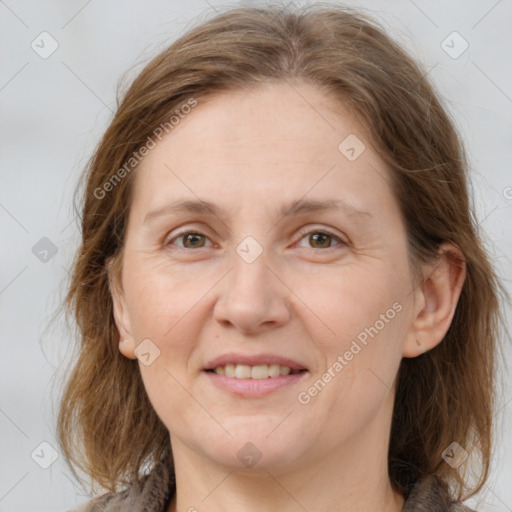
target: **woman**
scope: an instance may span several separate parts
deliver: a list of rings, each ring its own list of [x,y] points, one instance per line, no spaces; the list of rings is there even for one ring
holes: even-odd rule
[[[469,204],[465,154],[459,137],[424,73],[372,20],[347,8],[317,5],[294,11],[283,8],[238,8],[217,16],[190,31],[148,64],[127,92],[89,165],[82,209],[82,239],[67,300],[81,331],[80,352],[63,397],[57,427],[65,458],[109,491],[76,510],[185,511],[249,510],[446,511],[469,510],[458,502],[480,490],[488,476],[494,398],[493,381],[499,310],[497,279],[481,244]],[[465,477],[470,463],[477,468],[474,482]]]

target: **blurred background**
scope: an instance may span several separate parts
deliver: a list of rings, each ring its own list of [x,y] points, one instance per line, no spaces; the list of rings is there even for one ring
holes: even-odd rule
[[[218,2],[214,0],[166,0],[113,2],[104,0],[0,0],[0,221],[2,240],[0,247],[0,330],[2,353],[0,360],[0,512],[64,511],[89,499],[85,491],[74,481],[58,449],[55,437],[55,421],[64,363],[70,355],[73,332],[65,328],[62,318],[50,323],[66,291],[68,274],[79,239],[79,227],[72,208],[73,195],[80,175],[97,142],[113,116],[117,88],[121,78],[128,84],[145,62],[197,22],[197,18],[232,5],[259,5],[265,2]],[[471,163],[475,208],[496,268],[510,294],[512,270],[512,2],[508,0],[451,1],[385,0],[344,2],[373,14],[405,48],[423,64],[454,117],[465,140]],[[499,390],[499,408],[495,418],[498,430],[493,471],[484,491],[466,503],[480,511],[512,511],[512,386],[505,369],[511,366],[512,356],[508,342],[502,367],[503,383]],[[509,329],[511,315],[507,310]],[[312,2],[292,2],[298,5]]]

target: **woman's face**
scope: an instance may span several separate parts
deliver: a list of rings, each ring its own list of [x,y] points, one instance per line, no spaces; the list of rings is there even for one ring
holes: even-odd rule
[[[363,452],[375,455],[379,446],[387,447],[396,373],[411,332],[414,294],[409,270],[405,228],[390,186],[388,171],[359,124],[340,106],[334,110],[320,90],[309,84],[275,83],[249,91],[232,92],[198,100],[197,106],[146,156],[138,169],[124,250],[121,294],[115,296],[116,321],[125,343],[119,344],[123,355],[137,357],[146,390],[156,411],[169,430],[174,450],[188,450],[209,461],[240,468],[253,466],[279,471],[335,456],[339,459]]]

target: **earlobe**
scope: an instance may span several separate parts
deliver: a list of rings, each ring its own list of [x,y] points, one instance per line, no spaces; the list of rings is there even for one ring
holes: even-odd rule
[[[403,357],[416,357],[432,349],[442,341],[452,322],[465,279],[466,271],[464,256],[458,247],[450,243],[443,243],[439,249],[439,254],[434,265],[427,270],[425,279],[415,292],[415,304],[417,308],[414,319],[403,350]]]
[[[120,339],[118,346],[119,350],[121,354],[130,359],[137,359],[134,352],[135,348],[136,348],[134,343],[132,339],[128,339]]]

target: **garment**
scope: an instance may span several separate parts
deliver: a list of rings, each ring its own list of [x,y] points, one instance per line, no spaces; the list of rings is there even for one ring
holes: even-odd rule
[[[175,492],[175,483],[173,475],[167,466],[159,465],[140,483],[116,494],[110,493],[95,498],[69,512],[165,512]],[[405,502],[402,512],[476,512],[458,503],[452,501],[442,481],[433,476],[429,476],[416,483]]]

